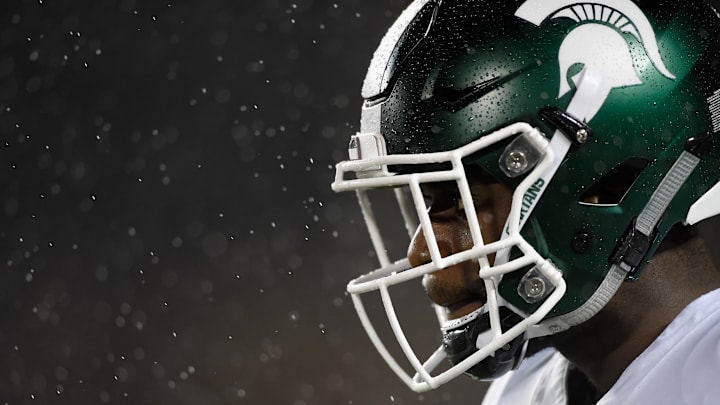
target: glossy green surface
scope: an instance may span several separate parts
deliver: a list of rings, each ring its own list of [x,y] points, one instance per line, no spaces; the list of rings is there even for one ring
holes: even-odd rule
[[[521,232],[544,255],[558,265],[568,283],[568,293],[554,311],[555,315],[575,310],[593,293],[609,269],[608,258],[631,221],[638,215],[657,186],[682,151],[688,138],[713,128],[707,98],[719,88],[717,18],[702,3],[654,2],[637,2],[647,13],[656,35],[662,60],[676,78],[667,78],[655,68],[638,39],[627,33],[622,34],[629,45],[635,71],[643,84],[613,89],[605,103],[589,124],[596,136],[588,145],[572,149]],[[413,47],[404,43],[391,72],[393,86],[383,105],[382,128],[390,153],[417,153],[452,150],[512,122],[527,121],[551,135],[555,130],[537,116],[540,109],[550,105],[566,108],[575,88],[569,77],[579,72],[583,67],[578,64],[561,74],[557,53],[564,38],[580,24],[568,18],[551,19],[537,27],[513,15],[522,2],[509,1],[500,6],[496,2],[476,1],[444,1],[439,5],[430,3],[427,7],[438,7],[434,20],[425,38],[414,33],[411,39]],[[580,195],[598,179],[629,157],[640,157],[651,161],[620,203],[614,206],[595,206],[580,203]],[[658,237],[652,251],[672,225],[683,220],[691,203],[719,179],[720,143],[714,138],[711,154],[698,167],[673,201],[658,227]],[[472,160],[513,188],[519,182],[504,177],[497,167],[497,160],[505,145],[499,145]],[[501,287],[503,296],[520,309],[531,312],[534,307],[525,303],[516,293],[520,272],[504,277]],[[572,250],[571,240],[580,230],[592,236],[592,248],[582,255]],[[567,80],[573,90],[559,98],[560,80]]]

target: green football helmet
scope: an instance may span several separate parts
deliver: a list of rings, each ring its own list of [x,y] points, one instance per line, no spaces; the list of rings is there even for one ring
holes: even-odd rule
[[[414,0],[391,28],[373,57],[362,91],[364,101],[360,131],[350,141],[350,160],[338,163],[334,191],[356,191],[381,267],[350,282],[348,288],[368,335],[392,369],[416,392],[432,389],[463,373],[492,380],[520,363],[527,340],[564,331],[591,318],[609,301],[622,283],[637,278],[672,226],[694,224],[720,212],[720,19],[714,7],[706,2],[606,0]],[[438,309],[444,341],[425,361],[412,348],[395,312],[391,287],[466,261],[476,261],[487,293],[486,305],[461,319],[446,320]],[[441,257],[422,191],[423,185],[438,182],[454,184],[467,217],[473,248]],[[392,189],[398,201],[410,236],[419,228],[425,235],[431,261],[412,268],[407,258],[391,258],[368,197],[370,190]],[[502,238],[484,241],[469,189],[467,172],[479,169],[513,191],[512,205]],[[379,294],[393,334],[412,371],[408,373],[379,336],[363,301],[364,294]]]

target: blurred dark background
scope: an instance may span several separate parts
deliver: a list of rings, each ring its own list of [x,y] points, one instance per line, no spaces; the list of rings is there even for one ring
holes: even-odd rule
[[[194,2],[117,0],[67,1],[4,1],[0,7],[0,296],[0,404],[362,404],[479,403],[485,385],[462,379],[428,395],[412,394],[386,367],[370,344],[344,291],[347,280],[374,266],[364,225],[351,195],[334,195],[330,189],[334,163],[345,158],[348,136],[356,131],[360,108],[359,91],[369,60],[383,33],[410,0],[207,0]]]
[[[437,403],[461,398],[457,389],[420,396],[412,393],[390,372],[372,348],[344,291],[348,280],[374,265],[366,232],[352,195],[335,195],[330,189],[334,163],[345,158],[349,136],[357,130],[361,100],[358,93],[371,56],[386,29],[410,1],[316,0],[208,0],[192,2],[115,0],[69,1],[3,1],[0,9],[0,284],[0,404],[326,404]]]

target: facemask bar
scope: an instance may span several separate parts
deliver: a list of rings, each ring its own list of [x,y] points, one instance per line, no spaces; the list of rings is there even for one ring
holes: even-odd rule
[[[540,322],[552,309],[565,293],[566,286],[559,271],[520,236],[521,221],[520,212],[523,195],[553,162],[553,152],[548,146],[547,141],[536,129],[525,123],[515,123],[453,151],[423,154],[379,156],[361,160],[340,162],[337,166],[336,179],[332,186],[335,191],[356,191],[381,268],[351,281],[347,287],[359,316],[373,344],[392,370],[414,391],[423,392],[437,387],[458,376]],[[401,326],[388,287],[467,261],[478,262],[488,298],[484,308],[489,314],[492,338],[489,343],[461,362],[434,376],[430,374],[447,358],[441,346],[423,363],[413,350]],[[508,233],[503,239],[484,244],[462,161],[462,158],[519,133],[529,137],[545,153],[541,160],[516,189],[513,195],[513,203],[508,221]],[[366,190],[373,188],[409,186],[431,258],[431,262],[411,269],[407,258],[391,263],[385,248]],[[464,205],[470,231],[474,244],[472,248],[443,258],[440,253],[420,186],[427,182],[456,182]],[[498,295],[497,286],[503,275],[533,264],[555,288],[533,314],[519,314],[525,319],[504,332],[500,322],[499,307],[509,305]],[[361,295],[371,291],[379,291],[391,329],[403,353],[415,371],[413,378],[400,366],[379,337],[365,309]],[[386,167],[394,165],[416,165],[449,162],[453,169],[443,171],[407,174],[391,174]],[[516,246],[523,254],[519,258],[490,266],[487,255],[509,249]],[[412,219],[410,203],[402,192],[396,192],[409,235],[418,226]],[[357,178],[345,180],[347,172],[357,172]],[[373,178],[361,173],[372,169]]]

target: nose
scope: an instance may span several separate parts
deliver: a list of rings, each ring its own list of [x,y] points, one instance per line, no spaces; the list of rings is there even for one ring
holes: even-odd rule
[[[453,319],[465,315],[485,304],[487,298],[483,280],[479,277],[479,264],[477,260],[469,260],[423,276],[423,285],[430,299],[436,304],[446,307],[449,311],[448,318]],[[498,240],[502,233],[511,208],[512,190],[498,183],[472,185],[476,215],[484,242],[486,243]],[[431,208],[430,217],[433,231],[441,258],[473,248],[473,242],[467,221],[458,211],[458,204],[443,204],[441,198],[441,203]],[[408,248],[408,258],[411,266],[416,267],[431,262],[426,238],[422,230],[418,228]],[[491,266],[494,261],[494,253],[487,257]]]
[[[484,300],[484,289],[482,281],[478,274],[478,264],[473,261],[467,261],[423,276],[423,285],[430,299],[435,303],[453,311],[456,307],[478,299]],[[469,249],[474,245],[467,223],[456,215],[446,215],[442,213],[436,213],[431,216],[431,223],[441,257],[445,257]],[[426,238],[422,230],[418,228],[408,248],[408,258],[411,266],[416,267],[432,261],[429,251]]]

